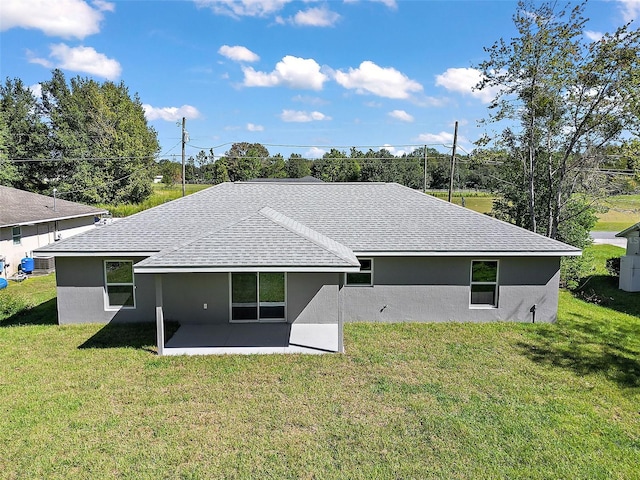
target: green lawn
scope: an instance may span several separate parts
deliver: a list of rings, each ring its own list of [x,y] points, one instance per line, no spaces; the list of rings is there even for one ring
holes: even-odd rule
[[[598,215],[599,220],[594,229],[600,231],[621,231],[630,226],[640,221],[640,195],[621,195],[609,197],[603,204],[610,209],[605,213]]]
[[[150,198],[139,204],[120,204],[116,205],[106,204],[99,204],[98,207],[107,209],[115,217],[123,217],[128,216],[178,198],[182,197],[182,185],[178,185],[168,186],[164,184],[152,184],[153,192]],[[192,184],[187,184],[185,190],[187,195],[191,194],[211,186],[212,185]]]
[[[316,356],[280,355],[253,356],[157,357],[154,353],[154,326],[56,326],[28,310],[17,316],[0,315],[0,478],[307,478],[568,478],[637,479],[640,455],[640,302],[631,316],[614,305],[610,308],[589,303],[563,291],[560,297],[559,321],[555,324],[350,324],[345,326],[345,354]],[[50,302],[54,295],[52,275],[43,279],[31,279],[0,292],[0,306],[10,294],[21,294],[25,303]],[[622,249],[595,246],[596,279],[607,281],[601,262]]]

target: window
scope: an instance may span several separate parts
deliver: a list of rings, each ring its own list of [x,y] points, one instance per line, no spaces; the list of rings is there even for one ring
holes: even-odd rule
[[[498,260],[483,260],[481,261],[472,261],[471,270],[471,293],[470,302],[472,306],[498,307]]]
[[[285,320],[286,293],[286,282],[285,273],[277,272],[266,272],[262,273],[231,273],[231,321],[280,321]]]
[[[106,304],[107,308],[135,308],[135,290],[133,270],[133,262],[121,260],[115,261],[108,260],[104,262],[105,268],[105,276]]]
[[[21,243],[21,226],[17,226],[12,228],[12,232],[13,244],[16,245],[20,245]]]
[[[359,272],[346,273],[345,278],[345,285],[350,286],[373,286],[373,259],[369,258],[360,258],[359,261],[361,266]]]

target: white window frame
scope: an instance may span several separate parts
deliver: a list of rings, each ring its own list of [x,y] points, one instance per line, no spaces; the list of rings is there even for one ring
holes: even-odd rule
[[[105,259],[103,262],[104,290],[104,305],[105,311],[117,311],[123,309],[131,310],[136,309],[136,291],[134,267],[134,262],[129,259]],[[109,262],[131,263],[132,283],[108,283],[107,276],[107,263],[111,263]],[[133,306],[121,305],[111,305],[109,301],[108,288],[110,286],[131,286],[133,291]]]
[[[355,273],[366,273],[370,274],[370,283],[348,283],[348,277],[349,273],[344,273],[344,286],[353,287],[370,287],[374,285],[374,258],[370,257],[359,257],[358,259],[359,261],[366,260],[370,261],[371,266],[370,269],[364,270],[362,269],[358,272],[352,272]]]
[[[12,228],[12,237],[13,245],[21,245],[22,231],[21,226],[15,226],[13,227]],[[17,229],[18,230],[18,234],[16,236],[15,230]]]
[[[288,318],[287,303],[288,280],[288,276],[287,272],[229,272],[229,319],[230,323],[286,323]],[[282,273],[284,276],[284,302],[260,302],[260,273]],[[234,273],[245,274],[256,274],[256,303],[233,303],[233,288],[232,277]],[[233,306],[255,306],[257,310],[257,319],[239,320],[233,320]],[[284,307],[284,318],[274,318],[262,319],[260,316],[260,306],[280,306]]]
[[[472,259],[470,265],[470,272],[469,283],[470,287],[469,292],[469,305],[470,309],[497,309],[499,305],[499,287],[500,261],[497,259]],[[474,262],[496,262],[496,280],[492,282],[473,281],[473,266]],[[472,303],[472,289],[474,285],[493,285],[495,290],[494,295],[495,304],[476,304]]]

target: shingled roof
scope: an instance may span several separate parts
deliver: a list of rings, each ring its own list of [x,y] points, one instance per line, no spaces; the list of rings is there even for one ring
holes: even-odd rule
[[[580,255],[579,249],[397,184],[389,183],[292,183],[239,182],[221,184],[134,215],[87,233],[38,249],[36,253],[63,256],[128,254],[150,257],[135,268],[158,267],[170,264],[176,267],[251,265],[263,264],[284,265],[295,260],[296,265],[319,263],[347,268],[354,255],[466,256],[471,255],[519,256],[530,255],[547,256]]]
[[[54,210],[54,198],[5,186],[0,186],[0,227],[15,226],[82,217],[100,215],[107,212],[106,210],[56,198]]]

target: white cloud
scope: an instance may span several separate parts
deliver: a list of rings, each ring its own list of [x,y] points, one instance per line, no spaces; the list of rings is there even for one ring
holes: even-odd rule
[[[471,96],[478,99],[484,103],[490,103],[495,97],[498,91],[497,87],[488,87],[481,90],[473,90],[475,86],[479,83],[482,78],[482,74],[479,70],[472,68],[449,68],[442,74],[436,76],[436,85],[441,86],[450,91],[456,92]]]
[[[408,154],[412,152],[415,148],[414,147],[410,147],[406,149],[398,149],[395,147],[389,144],[384,144],[384,145],[380,147],[380,149],[384,149],[386,150],[393,155],[397,157],[400,157],[406,154]]]
[[[311,112],[291,110],[283,110],[280,117],[283,121],[288,122],[304,123],[314,121],[318,121],[331,120],[331,117],[327,116],[320,112],[316,111]]]
[[[312,105],[327,105],[328,101],[319,97],[310,96],[302,95],[297,95],[292,97],[292,101]]]
[[[259,56],[247,48],[243,46],[232,46],[224,45],[219,48],[218,53],[234,61],[241,62],[254,62],[259,60],[261,58]]]
[[[418,141],[433,144],[444,144],[446,145],[453,144],[453,133],[445,132],[441,132],[437,134],[432,134],[428,133],[424,134],[420,134],[417,139]]]
[[[39,83],[29,86],[29,89],[36,98],[41,98],[42,96],[42,87],[40,83]]]
[[[334,26],[341,17],[338,13],[332,11],[325,7],[314,7],[316,8],[311,8],[305,11],[298,11],[295,16],[291,19],[291,23],[300,26],[325,27]]]
[[[397,1],[395,0],[370,0],[368,1],[374,2],[381,3],[391,9],[397,9]],[[361,0],[344,0],[344,3],[357,3]]]
[[[414,121],[414,117],[403,110],[394,110],[390,112],[389,111],[388,115],[393,118],[404,122],[412,122]]]
[[[603,37],[603,33],[601,32],[586,30],[588,31],[584,31],[584,36],[588,39],[594,42],[598,41]]]
[[[277,63],[275,69],[270,73],[256,71],[251,67],[243,67],[244,81],[243,85],[249,87],[265,87],[286,86],[290,88],[303,89],[321,90],[324,83],[328,78],[321,70],[319,65],[314,59],[307,59],[290,56],[285,56],[281,61]]]
[[[240,17],[244,16],[257,17],[265,17],[279,11],[288,3],[293,0],[194,0],[198,7],[210,8],[216,14],[225,15],[233,17]]]
[[[370,61],[363,61],[357,69],[350,68],[347,73],[340,71],[335,72],[335,81],[346,89],[355,89],[358,94],[370,93],[382,97],[398,99],[406,99],[414,92],[422,91],[423,87],[417,82],[410,79],[405,75],[393,68],[383,68]]]
[[[72,71],[86,73],[108,79],[113,80],[119,77],[121,73],[121,65],[115,60],[109,58],[103,54],[99,53],[91,47],[77,46],[79,47],[70,47],[65,44],[61,43],[59,44],[50,45],[50,50],[49,59],[31,57],[31,52],[27,51],[29,62],[42,65],[48,68],[54,67]]]
[[[316,147],[312,147],[304,154],[304,158],[311,159],[315,159],[322,158],[325,153],[327,153],[326,150]]]
[[[143,104],[142,106],[144,110],[146,119],[150,121],[154,120],[175,121],[179,120],[183,117],[190,119],[196,119],[201,117],[201,115],[197,108],[190,105],[184,105],[180,107],[154,107],[148,104]]]
[[[246,129],[251,132],[259,132],[264,131],[264,127],[261,125],[257,125],[252,123],[248,123],[246,126]]]
[[[13,28],[37,29],[49,36],[56,36],[64,38],[77,38],[82,39],[89,35],[95,34],[100,31],[100,23],[103,18],[102,11],[113,11],[113,4],[101,1],[93,3],[98,9],[91,8],[84,0],[1,0],[0,5],[0,32]]]
[[[102,0],[93,0],[93,2],[92,2],[97,9],[101,11],[115,12],[115,3],[110,2]]]
[[[622,13],[624,22],[626,23],[637,19],[640,13],[640,0],[619,0],[621,5],[619,7]]]

